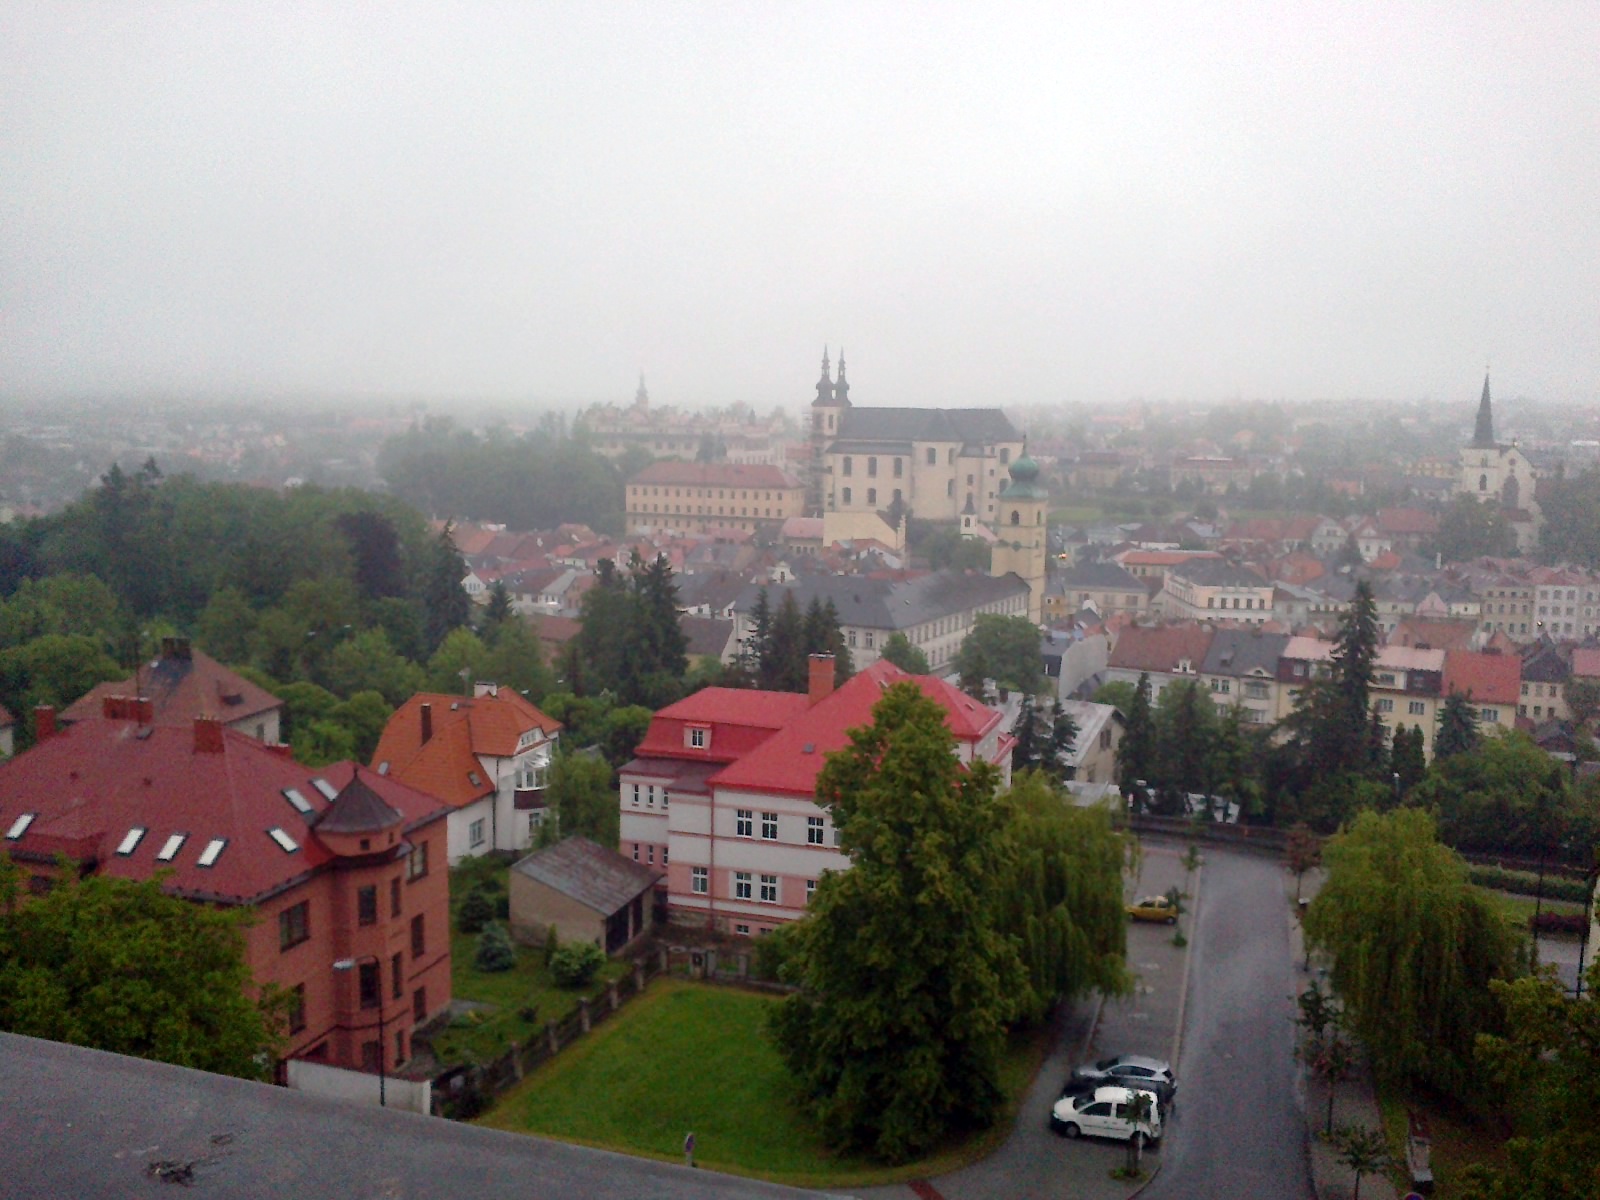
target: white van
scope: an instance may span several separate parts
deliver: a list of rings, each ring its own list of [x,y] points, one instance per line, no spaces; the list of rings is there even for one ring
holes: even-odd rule
[[[1053,1108],[1050,1123],[1053,1130],[1070,1138],[1087,1135],[1128,1140],[1137,1134],[1151,1142],[1161,1138],[1162,1122],[1159,1102],[1154,1093],[1120,1086],[1103,1086],[1091,1091],[1063,1096]],[[1149,1116],[1136,1124],[1128,1115],[1129,1103],[1136,1094],[1149,1098]]]

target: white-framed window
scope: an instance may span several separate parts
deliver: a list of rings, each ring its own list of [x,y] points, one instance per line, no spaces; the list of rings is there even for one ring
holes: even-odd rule
[[[1413,716],[1425,714],[1425,704],[1423,701],[1413,700],[1408,702],[1408,713]]]
[[[655,807],[655,794],[656,790],[655,785],[647,785],[647,798],[646,807]]]
[[[632,843],[632,856],[634,861],[640,861],[640,843]]]
[[[840,829],[836,826],[833,829],[833,834],[832,841],[834,846],[839,847],[841,840]]]
[[[736,812],[736,836],[743,837],[753,837],[753,810],[739,809]]]
[[[865,648],[874,648],[875,644],[875,632],[870,630],[864,631],[864,642]]]
[[[631,805],[637,808],[640,804],[641,798],[641,785],[636,783],[631,786]]]
[[[752,872],[734,872],[734,898],[747,900],[752,898]]]
[[[485,840],[486,819],[480,818],[470,823],[469,830],[469,841],[471,846],[476,847],[482,845]]]
[[[647,858],[646,860],[648,865],[654,865],[655,861],[655,849],[654,844],[646,847]]]
[[[707,894],[709,890],[709,877],[708,868],[699,866],[691,868],[691,888],[693,893],[701,895]]]
[[[820,817],[807,817],[807,845],[824,845],[825,820]]]
[[[760,882],[760,902],[777,904],[778,900],[778,876],[774,875],[762,874]]]
[[[813,879],[807,879],[805,885],[807,902],[809,903],[815,894],[817,887],[817,880]]]
[[[668,865],[668,846],[661,846],[661,865],[664,867]]]
[[[1485,722],[1492,723],[1499,723],[1499,710],[1495,708],[1484,708],[1480,710],[1480,719]]]
[[[664,784],[661,791],[661,806],[663,810],[669,808],[669,793],[667,788]]]
[[[762,812],[761,834],[762,840],[778,840],[778,814],[774,812]]]
[[[702,749],[707,748],[709,741],[709,730],[701,727],[693,727],[688,730],[688,744],[691,748]]]
[[[744,935],[748,936],[750,933],[750,925],[741,923],[734,926],[736,934]]]
[[[1376,703],[1376,710],[1380,713],[1388,713],[1393,711],[1394,703],[1392,699],[1388,698],[1379,698]]]

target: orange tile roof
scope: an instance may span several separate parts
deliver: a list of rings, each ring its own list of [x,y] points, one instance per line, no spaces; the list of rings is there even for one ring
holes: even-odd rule
[[[523,733],[536,729],[548,738],[558,733],[562,726],[514,691],[505,689],[468,699],[444,694],[420,693],[407,700],[390,718],[371,760],[374,768],[460,808],[495,791],[496,782],[479,757],[513,757]],[[433,734],[425,743],[422,737],[422,706],[430,705]]]
[[[1487,654],[1464,650],[1446,651],[1443,687],[1445,694],[1456,692],[1470,695],[1474,701],[1486,704],[1516,704],[1519,698],[1521,678],[1521,659],[1515,654]]]

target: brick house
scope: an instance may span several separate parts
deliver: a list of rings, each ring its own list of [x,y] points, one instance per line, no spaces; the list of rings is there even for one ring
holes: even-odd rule
[[[644,865],[665,870],[669,917],[738,934],[759,934],[801,916],[822,872],[848,868],[829,815],[814,802],[815,782],[829,752],[848,745],[847,730],[872,723],[872,708],[890,684],[909,680],[943,708],[962,763],[985,760],[998,766],[1008,786],[1013,738],[1003,729],[1003,714],[974,700],[939,678],[909,675],[881,659],[834,690],[832,657],[812,656],[809,694],[707,688],[657,712],[633,759],[620,770],[621,852]]]
[[[433,693],[417,693],[391,715],[370,761],[376,773],[408,783],[450,805],[447,857],[450,865],[493,849],[517,851],[532,847],[546,814],[543,790],[561,725],[513,690],[479,682],[471,698]]]
[[[246,959],[260,985],[278,985],[294,996],[283,1057],[312,1059],[345,1068],[394,1071],[410,1058],[412,1029],[446,1009],[451,1000],[448,889],[442,854],[448,808],[433,797],[349,762],[312,769],[297,764],[284,752],[203,717],[187,728],[144,724],[133,714],[59,727],[50,708],[37,711],[38,744],[0,766],[0,848],[29,873],[36,892],[50,888],[62,855],[76,872],[142,880],[167,871],[167,892],[203,904],[252,907],[258,919],[246,932]],[[355,970],[337,973],[332,964],[346,958],[368,961]],[[376,1037],[381,1011],[387,1046]]]

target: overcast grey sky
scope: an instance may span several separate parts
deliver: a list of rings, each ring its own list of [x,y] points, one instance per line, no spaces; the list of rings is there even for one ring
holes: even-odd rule
[[[66,4],[0,0],[0,395],[63,392],[293,393],[627,401],[642,369],[656,402],[798,404],[807,399],[823,344],[846,346],[855,400],[873,404],[1113,402],[1129,399],[1385,397],[1472,403],[1487,359],[1499,390],[1562,402],[1600,400],[1600,3],[859,4]]]

